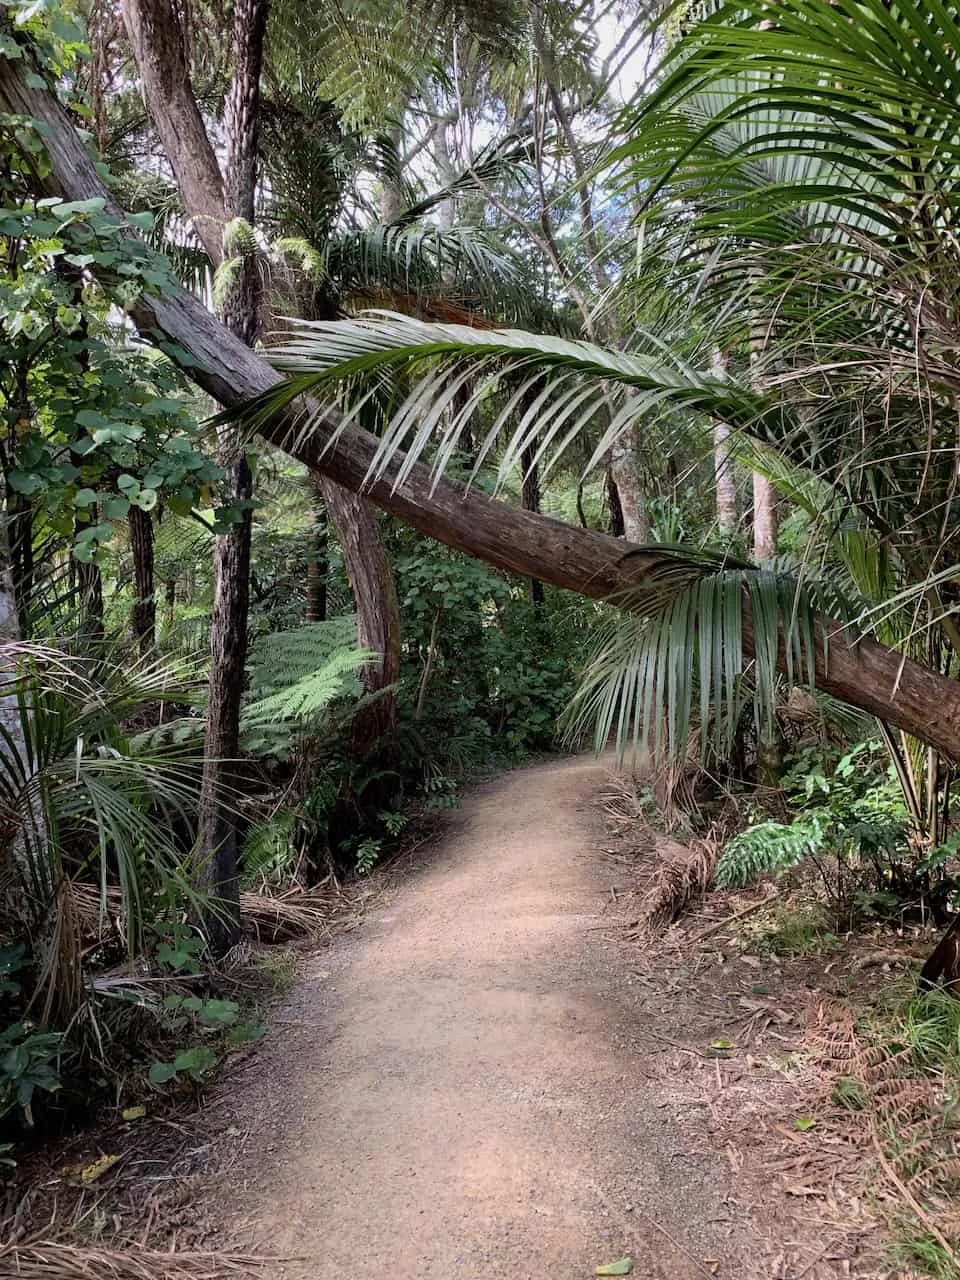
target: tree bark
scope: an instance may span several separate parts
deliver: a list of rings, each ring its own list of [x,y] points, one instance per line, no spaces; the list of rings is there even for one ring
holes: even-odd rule
[[[624,536],[629,543],[644,544],[649,536],[649,522],[646,507],[639,480],[637,440],[637,429],[634,427],[627,431],[613,447],[610,456],[610,475],[617,491]]]
[[[612,468],[609,464],[604,471],[605,490],[608,510],[608,533],[614,538],[622,538],[625,532],[624,517],[618,486],[612,472]]]
[[[136,60],[147,105],[197,235],[215,266],[221,262],[225,203],[223,179],[192,88],[183,35],[177,9],[171,0],[120,0],[123,19]]]
[[[146,658],[153,652],[156,642],[156,610],[154,568],[154,535],[152,519],[148,512],[134,504],[130,508],[128,515],[128,526],[133,566],[133,582],[134,600],[131,616],[131,633],[142,657]]]
[[[539,476],[539,469],[534,447],[531,443],[523,450],[521,459],[522,475],[521,501],[524,510],[537,514],[540,513],[541,494]],[[536,607],[544,603],[544,584],[536,577],[530,577],[531,600]]]
[[[240,938],[240,919],[236,807],[230,795],[236,785],[235,765],[240,753],[240,717],[246,669],[252,517],[253,477],[240,434],[230,426],[219,432],[219,461],[225,472],[230,498],[241,508],[229,531],[217,537],[214,555],[215,594],[211,622],[211,659],[204,758],[198,814],[198,847],[202,858],[201,884],[213,893],[221,906],[204,921],[213,953],[221,954]],[[227,167],[224,188],[226,213],[254,226],[259,127],[260,80],[269,0],[236,0],[233,18],[233,73],[226,100]],[[221,310],[225,326],[245,347],[253,347],[258,331],[260,303],[259,268],[252,254],[241,255]]]
[[[239,0],[234,10],[233,38],[234,70],[226,101],[227,171],[222,180],[197,105],[182,44],[157,33],[156,13],[168,0],[124,0],[138,63],[151,112],[179,184],[186,208],[207,232],[203,242],[215,265],[232,251],[211,234],[218,206],[221,232],[228,217],[254,224],[259,124],[259,93],[268,0]],[[216,542],[215,569],[218,585],[211,635],[212,650],[227,667],[212,666],[208,717],[220,716],[224,723],[208,730],[220,749],[206,751],[200,811],[200,849],[221,848],[219,878],[233,910],[237,850],[231,806],[217,814],[216,793],[228,782],[226,760],[239,754],[239,718],[245,667],[251,519],[249,512]],[[342,491],[328,476],[321,479],[326,508],[338,533],[355,598],[358,621],[358,644],[384,655],[359,673],[369,693],[380,693],[398,678],[400,661],[399,607],[390,567],[373,510],[353,493]],[[258,264],[252,255],[241,256],[222,311],[225,324],[241,340],[251,347],[257,335],[260,285]],[[379,736],[395,734],[397,700],[392,690],[362,709],[354,723],[355,744],[366,752]],[[245,458],[236,456],[229,431],[221,433],[220,461],[228,472],[234,497],[241,502],[252,497],[252,478]],[[176,98],[166,98],[171,64],[179,78]],[[234,580],[242,572],[244,583]]]
[[[776,556],[778,531],[777,526],[776,491],[769,479],[757,472],[753,472],[753,558],[757,563],[762,565],[769,562]]]
[[[104,606],[102,584],[102,577],[99,566],[93,561],[81,560],[70,553],[75,566],[78,592],[78,631],[83,640],[95,647],[101,644],[104,638]],[[92,506],[88,509],[87,524],[96,524],[98,519],[96,506]],[[75,529],[81,527],[75,521]]]
[[[633,549],[615,538],[529,513],[448,480],[435,480],[428,466],[416,465],[403,485],[394,490],[399,457],[381,480],[366,480],[379,444],[374,436],[351,424],[332,440],[341,422],[335,411],[317,412],[312,430],[304,433],[302,415],[292,414],[264,425],[264,436],[308,466],[327,475],[430,536],[504,570],[528,576],[599,599],[615,598],[654,579],[672,561],[656,549]],[[950,760],[960,760],[960,683],[869,639],[853,640],[843,622],[818,620],[814,679],[819,688],[939,748]],[[218,323],[196,298],[180,290],[161,297],[143,296],[130,306],[130,315],[147,342],[165,344],[187,375],[219,402],[236,407],[279,382],[281,376]],[[42,195],[61,195],[71,200],[101,197],[119,214],[64,109],[50,91],[27,83],[24,60],[0,59],[0,110],[31,116],[45,124],[49,167],[35,179]],[[743,651],[753,653],[753,632],[748,608],[743,611]]]
[[[718,421],[713,427],[716,512],[719,531],[722,537],[728,539],[734,536],[738,530],[739,520],[734,466],[729,443],[731,432],[729,425]],[[728,359],[719,351],[715,351],[711,363],[711,371],[716,376],[724,376],[728,369]]]
[[[398,681],[400,672],[400,627],[399,604],[391,564],[381,537],[375,509],[354,491],[344,487],[325,473],[321,477],[322,493],[327,510],[337,529],[357,608],[358,646],[376,653],[378,657],[361,670],[360,676],[367,693],[378,695],[355,718],[353,725],[354,748],[362,755],[369,753],[378,743],[389,746],[396,732],[396,698],[393,692],[382,692]]]
[[[307,555],[307,585],[306,622],[311,623],[325,621],[327,617],[327,579],[329,567],[328,552],[328,515],[322,498],[321,477],[316,472],[308,476],[307,485],[308,499],[313,518]]]

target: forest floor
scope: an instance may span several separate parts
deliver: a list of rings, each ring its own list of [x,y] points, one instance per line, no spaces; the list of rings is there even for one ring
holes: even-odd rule
[[[196,1190],[220,1225],[216,1239],[276,1258],[265,1269],[271,1280],[332,1280],[343,1275],[531,1280],[582,1280],[599,1266],[630,1255],[642,1280],[823,1278],[898,1274],[870,1260],[873,1225],[856,1184],[834,1175],[847,1156],[844,1138],[804,1131],[821,1084],[805,1064],[804,1037],[825,1001],[824,964],[765,963],[726,946],[715,926],[694,920],[685,937],[643,948],[628,939],[629,916],[636,911],[636,878],[614,846],[599,803],[610,770],[583,758],[521,769],[473,790],[437,840],[405,861],[358,931],[313,955],[272,1021],[267,1041],[212,1102],[220,1132],[214,1165]]]

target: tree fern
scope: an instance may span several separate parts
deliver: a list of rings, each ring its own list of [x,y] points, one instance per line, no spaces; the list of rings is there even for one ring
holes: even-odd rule
[[[355,678],[358,668],[376,656],[372,651],[351,649],[340,651],[328,657],[321,667],[284,688],[249,703],[243,713],[243,727],[249,728],[286,721],[303,723],[314,718],[337,698],[351,692],[359,694],[360,686]]]
[[[356,626],[353,617],[340,617],[285,632],[271,633],[260,637],[252,647],[249,660],[250,688],[241,721],[245,748],[253,753],[286,757],[292,749],[297,735],[318,732],[323,722],[323,714],[340,698],[352,698],[357,706],[363,691],[356,672],[376,654],[355,648]]]

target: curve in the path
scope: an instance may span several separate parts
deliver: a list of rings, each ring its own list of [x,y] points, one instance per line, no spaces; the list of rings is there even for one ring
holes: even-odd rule
[[[722,1204],[722,1170],[698,1165],[697,1153],[673,1151],[661,1113],[648,1114],[647,1079],[636,1054],[623,1047],[624,1008],[618,1005],[598,931],[607,885],[596,857],[593,804],[605,771],[593,761],[574,760],[518,771],[473,793],[448,836],[373,914],[358,935],[320,954],[284,1010],[244,1089],[252,1135],[234,1172],[234,1208],[246,1206],[245,1234],[262,1249],[289,1259],[276,1273],[300,1280],[331,1280],[335,1277],[477,1277],[483,1280],[579,1280],[593,1275],[595,1267],[630,1253],[637,1277],[684,1280],[710,1273],[697,1262],[710,1247],[708,1218]]]

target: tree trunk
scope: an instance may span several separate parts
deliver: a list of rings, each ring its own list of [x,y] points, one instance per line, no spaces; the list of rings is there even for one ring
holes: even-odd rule
[[[637,430],[634,426],[623,435],[611,449],[609,474],[617,490],[624,535],[628,542],[643,545],[649,538],[649,524],[644,497],[641,490],[638,467]]]
[[[753,478],[753,558],[760,565],[768,564],[776,555],[778,531],[776,501],[776,491],[773,485],[764,475],[754,471]],[[763,390],[761,360],[766,338],[765,326],[756,318],[752,316],[750,328],[750,384],[756,390]]]
[[[133,581],[134,601],[131,616],[131,633],[142,657],[146,658],[153,652],[156,642],[156,611],[154,569],[154,533],[151,515],[137,505],[131,505],[128,515],[128,525],[133,567]]]
[[[33,507],[30,498],[13,490],[6,485],[6,515],[9,528],[9,560],[20,635],[27,636],[35,571],[33,549]],[[32,418],[32,409],[28,391],[29,361],[22,361],[17,364],[15,398],[8,425],[6,459],[11,468],[16,465],[19,440],[18,434],[24,424],[29,424]]]
[[[776,556],[778,531],[777,529],[776,492],[772,483],[760,473],[753,472],[753,558],[760,565],[768,564]]]
[[[171,0],[120,0],[123,18],[138,68],[144,97],[180,190],[194,230],[215,266],[221,262],[225,202],[222,176],[192,89],[182,29],[176,7]]]
[[[541,495],[539,477],[539,469],[534,447],[531,443],[523,450],[521,459],[522,475],[521,501],[523,509],[536,514],[540,513]],[[530,577],[531,600],[536,607],[544,603],[544,584],[536,577]]]
[[[240,920],[236,805],[231,793],[236,788],[235,765],[240,752],[240,716],[246,668],[252,516],[253,476],[240,435],[231,426],[219,430],[219,458],[232,500],[241,510],[228,532],[217,537],[214,555],[215,598],[211,621],[211,659],[203,769],[198,816],[198,846],[203,864],[200,881],[220,902],[204,923],[213,953],[221,954],[240,938]],[[236,0],[233,16],[233,72],[225,107],[227,158],[225,205],[227,214],[254,224],[258,149],[260,81],[269,0]],[[249,253],[241,258],[221,310],[226,328],[248,348],[256,341],[259,319],[260,287],[258,263]]]
[[[738,530],[739,520],[734,466],[729,443],[731,432],[727,423],[717,422],[714,426],[714,462],[717,523],[721,537],[728,539],[734,536]],[[712,371],[715,376],[725,376],[728,368],[728,359],[719,351],[715,351],[712,361]]]
[[[620,498],[619,490],[613,475],[612,466],[608,465],[605,470],[604,477],[608,511],[608,531],[611,537],[622,538],[625,532],[624,515]]]
[[[376,652],[379,657],[359,672],[367,693],[378,694],[355,718],[353,726],[354,747],[362,756],[379,744],[390,746],[396,731],[396,698],[393,692],[386,694],[381,692],[400,678],[400,628],[399,605],[391,566],[380,533],[375,511],[368,502],[326,475],[321,475],[323,497],[329,514],[337,529],[357,608],[358,646]]]
[[[315,415],[313,430],[304,433],[302,419],[289,414],[264,425],[264,436],[312,469],[321,470],[346,488],[361,490],[373,502],[427,534],[502,569],[601,599],[614,597],[653,578],[673,561],[655,549],[635,549],[614,538],[520,510],[448,479],[435,480],[428,466],[416,465],[402,486],[394,488],[400,457],[381,479],[367,481],[379,440],[351,423],[332,439],[342,422],[333,410]],[[818,688],[939,748],[950,760],[960,760],[960,683],[869,639],[853,640],[845,622],[818,619],[814,678]],[[189,293],[174,291],[163,297],[143,296],[130,306],[130,316],[148,343],[164,343],[185,374],[221,403],[239,406],[281,380],[269,365],[238,341]],[[30,67],[22,60],[0,59],[0,110],[31,116],[45,124],[49,170],[35,179],[38,192],[74,200],[98,197],[119,214],[64,109],[51,92],[26,81]],[[750,610],[743,609],[743,647],[746,654],[754,652]]]
[[[386,226],[396,222],[401,212],[401,204],[400,191],[396,182],[392,180],[390,174],[383,174],[382,179],[382,185],[380,199],[380,223]],[[402,136],[400,126],[394,125],[387,132],[394,149],[399,149]]]
[[[104,607],[101,572],[98,565],[93,561],[81,560],[71,553],[71,557],[75,566],[78,595],[78,633],[83,640],[95,647],[100,645],[104,638]],[[75,523],[75,530],[97,522],[98,517],[96,505],[88,508],[88,517],[82,526]]]
[[[164,595],[165,614],[164,625],[164,641],[169,644],[173,628],[175,612],[177,582],[175,578],[168,578],[165,584]]]
[[[307,585],[306,622],[311,623],[325,621],[327,617],[327,579],[329,567],[328,552],[328,525],[327,512],[322,497],[321,477],[316,473],[312,473],[307,480],[308,499],[313,517],[306,562],[307,566]]]

